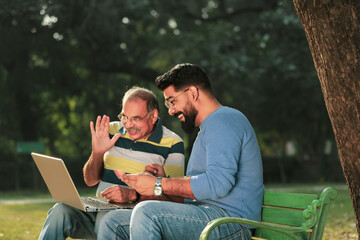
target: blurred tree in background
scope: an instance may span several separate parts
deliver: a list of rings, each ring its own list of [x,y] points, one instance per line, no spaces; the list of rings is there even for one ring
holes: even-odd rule
[[[45,143],[47,154],[63,157],[74,178],[81,182],[82,176],[81,169],[91,152],[91,139],[88,123],[98,115],[107,114],[114,121],[119,112],[123,93],[131,86],[138,85],[152,89],[163,102],[162,94],[154,88],[153,79],[178,63],[189,62],[201,65],[209,75],[216,95],[222,104],[237,108],[247,116],[255,128],[263,155],[266,181],[287,181],[318,180],[320,176],[328,180],[342,180],[342,175],[335,151],[330,148],[334,138],[319,84],[303,29],[291,2],[281,0],[257,0],[253,1],[217,0],[182,1],[166,0],[125,0],[91,1],[0,0],[0,173],[3,179],[11,179],[6,183],[0,183],[0,189],[9,189],[14,187],[12,183],[14,168],[23,173],[23,179],[20,187],[31,187],[26,179],[33,173],[27,169],[32,162],[28,155],[19,155],[16,150],[16,143],[26,141],[41,141]],[[184,138],[188,153],[197,134],[188,136],[183,133],[177,120],[171,118],[162,106],[161,116],[166,126],[179,133]],[[331,157],[336,160],[330,165],[335,167],[335,175],[329,169]]]

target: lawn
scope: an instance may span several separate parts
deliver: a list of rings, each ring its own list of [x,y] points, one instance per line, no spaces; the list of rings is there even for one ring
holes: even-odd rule
[[[0,239],[13,240],[24,240],[37,239],[39,232],[46,217],[47,210],[54,204],[52,203],[39,203],[35,204],[21,204],[11,205],[13,204],[0,205]]]
[[[265,185],[266,190],[290,192],[313,193],[319,194],[327,186],[331,186],[338,190],[339,194],[337,198],[332,204],[328,216],[323,239],[328,240],[350,239],[353,240],[358,239],[356,230],[354,213],[346,184],[335,184],[329,183],[327,184],[281,184],[277,185],[273,184]],[[0,240],[26,240],[37,239],[39,232],[46,217],[47,211],[54,203],[49,201],[44,202],[12,204],[8,203],[4,204],[0,204]],[[21,195],[15,192],[5,193],[0,193],[0,200],[18,199],[36,199],[39,201],[44,198],[48,198],[51,196],[43,193],[25,192]],[[92,191],[82,189],[81,194],[90,195]]]

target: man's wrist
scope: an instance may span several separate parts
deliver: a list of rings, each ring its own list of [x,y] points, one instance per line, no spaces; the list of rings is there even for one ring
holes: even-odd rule
[[[170,179],[172,178],[170,178],[166,177],[162,179],[162,187],[164,195],[166,191],[167,195],[168,194],[170,193],[168,188],[169,184],[168,185]]]
[[[187,176],[186,177],[172,178],[163,178],[162,185],[163,192],[164,194],[186,198],[195,199],[195,197],[193,194],[191,187],[191,177]]]
[[[92,161],[97,162],[102,162],[103,160],[104,152],[99,152],[95,153],[97,152],[92,152]]]
[[[155,197],[160,197],[164,194],[163,193],[161,182],[163,178],[161,177],[157,177],[156,180],[155,185],[153,191]]]

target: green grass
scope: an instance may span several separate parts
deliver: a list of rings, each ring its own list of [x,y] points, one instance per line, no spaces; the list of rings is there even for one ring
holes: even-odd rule
[[[51,195],[47,192],[22,191],[20,192],[14,191],[12,192],[0,192],[0,240],[28,240],[37,239],[40,231],[47,215],[47,211],[56,203],[52,200]],[[24,200],[22,199],[43,200],[46,202],[21,204],[1,204],[1,201],[17,200]],[[89,196],[95,194],[95,188],[87,188],[79,190],[81,196]]]
[[[42,203],[40,204],[35,204],[11,205],[0,205],[0,239],[13,240],[37,239],[39,233],[46,218],[46,214],[48,210],[54,203]]]
[[[338,196],[332,204],[329,211],[323,239],[328,240],[349,239],[353,240],[358,239],[356,229],[354,212],[346,184],[336,184],[328,183],[326,184],[271,184],[265,185],[266,190],[289,192],[312,193],[319,194],[325,187],[330,186],[334,187],[339,192]],[[49,201],[44,203],[10,204],[0,204],[0,240],[27,240],[36,239],[46,218],[47,212],[54,203]],[[21,194],[17,192],[0,193],[0,200],[19,199],[36,199],[51,198],[48,193],[37,193],[28,191]],[[81,195],[90,195],[94,194],[94,189],[81,189]]]
[[[40,191],[26,190],[22,190],[20,191],[13,191],[1,192],[0,190],[0,202],[1,200],[18,199],[36,199],[51,198],[51,197],[50,193],[46,190],[47,191]],[[80,188],[79,190],[79,194],[83,196],[89,196],[95,194],[96,190],[96,187],[92,187],[90,188]]]

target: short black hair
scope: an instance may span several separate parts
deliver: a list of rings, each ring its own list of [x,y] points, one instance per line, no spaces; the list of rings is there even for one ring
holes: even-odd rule
[[[204,70],[199,66],[194,64],[188,63],[181,63],[183,64],[178,64],[170,70],[162,75],[157,77],[155,81],[157,88],[162,91],[171,85],[173,85],[175,90],[178,91],[186,87],[195,86],[201,89],[212,93],[211,86],[210,82]]]

